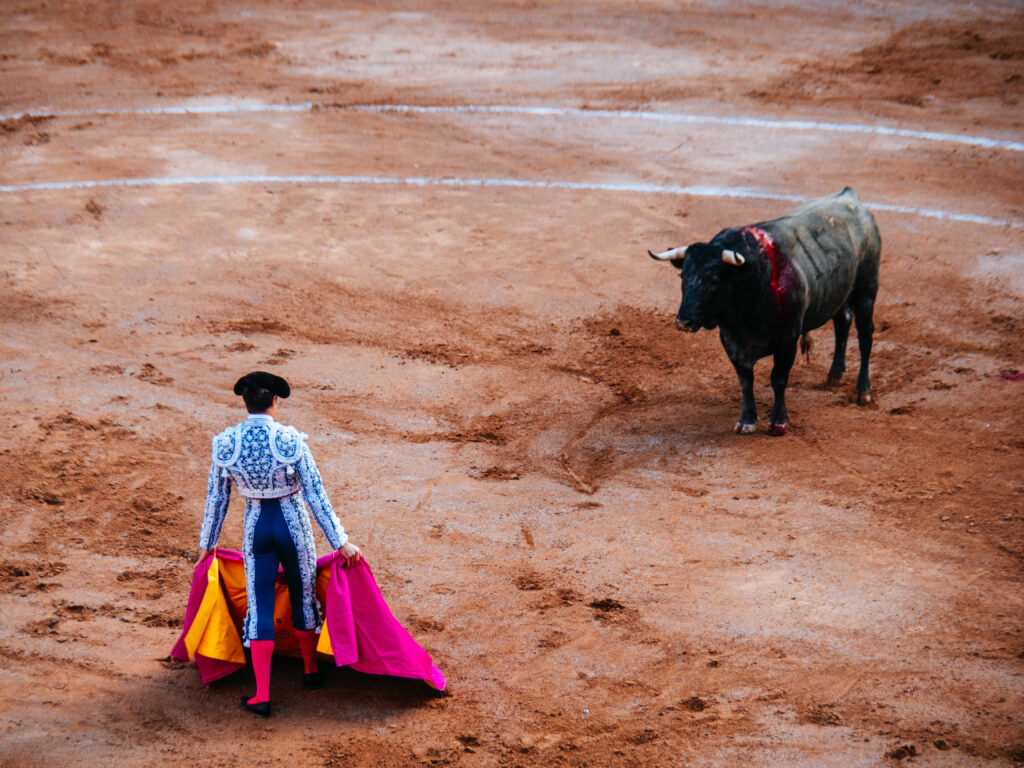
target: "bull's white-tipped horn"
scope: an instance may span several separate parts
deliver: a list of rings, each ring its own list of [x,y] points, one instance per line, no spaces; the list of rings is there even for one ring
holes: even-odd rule
[[[677,259],[683,259],[686,253],[687,247],[678,247],[657,254],[651,251],[647,251],[652,258],[662,261]]]
[[[722,262],[735,266],[739,266],[745,264],[745,258],[740,254],[730,250],[722,250]]]

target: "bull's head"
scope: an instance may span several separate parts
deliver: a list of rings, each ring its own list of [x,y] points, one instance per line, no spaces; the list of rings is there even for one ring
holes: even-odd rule
[[[730,275],[725,271],[745,264],[743,254],[705,243],[698,243],[684,248],[675,248],[659,253],[648,252],[651,257],[660,261],[668,261],[680,271],[682,286],[682,301],[676,319],[677,328],[695,332],[702,328],[713,329],[718,325],[721,285]]]

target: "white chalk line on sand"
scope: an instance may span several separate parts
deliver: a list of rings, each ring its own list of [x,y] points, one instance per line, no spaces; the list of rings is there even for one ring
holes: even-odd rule
[[[483,187],[622,192],[675,195],[711,198],[764,199],[798,203],[805,202],[808,198],[741,187],[728,188],[647,184],[643,183],[600,183],[505,179],[347,176],[327,175],[255,175],[245,176],[172,177],[44,182],[29,184],[0,186],[0,193],[28,192],[42,190],[65,190],[128,187],[247,184],[374,185],[398,185],[466,188]],[[921,209],[904,206],[865,202],[866,206],[874,210],[921,216],[943,220],[1001,227],[1024,228],[1024,223],[1000,220],[977,215],[953,213],[935,209]]]
[[[278,113],[323,111],[396,112],[430,114],[459,113],[510,114],[514,115],[595,117],[639,120],[683,124],[704,124],[791,130],[867,134],[954,143],[985,148],[1024,152],[1024,143],[983,137],[899,128],[889,126],[775,119],[639,111],[497,105],[426,106],[406,105],[342,105],[304,103],[300,104],[262,104],[234,105],[226,104],[85,110],[41,110],[0,115],[0,120],[36,117],[144,116],[149,115],[228,114]]]

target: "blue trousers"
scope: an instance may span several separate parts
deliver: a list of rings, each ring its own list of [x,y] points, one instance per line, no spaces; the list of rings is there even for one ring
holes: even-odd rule
[[[257,607],[257,624],[255,640],[273,640],[275,633],[274,620],[275,586],[280,565],[283,569],[288,587],[294,628],[298,630],[315,629],[304,625],[303,592],[297,552],[277,499],[265,499],[260,502],[260,513],[254,529],[253,546],[255,569],[255,595],[250,595],[248,599],[255,599]]]

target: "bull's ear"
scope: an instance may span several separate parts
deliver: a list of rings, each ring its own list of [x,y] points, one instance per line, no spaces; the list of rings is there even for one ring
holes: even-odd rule
[[[743,255],[730,250],[722,250],[722,262],[734,266],[740,266],[745,263],[745,259]]]

